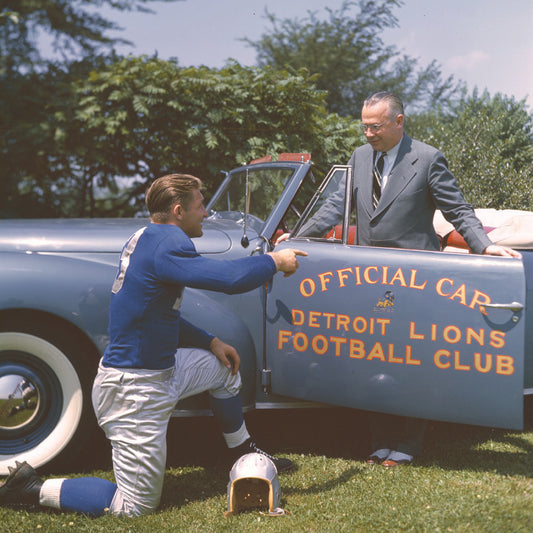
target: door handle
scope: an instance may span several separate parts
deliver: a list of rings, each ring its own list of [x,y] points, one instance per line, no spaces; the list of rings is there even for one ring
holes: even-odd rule
[[[516,313],[524,309],[524,305],[518,302],[514,301],[510,303],[501,303],[503,304],[495,303],[486,303],[482,304],[482,307],[484,307],[496,309],[507,309],[512,311]]]
[[[486,314],[485,308],[510,310],[514,313],[511,319],[512,322],[517,323],[519,322],[520,318],[517,314],[524,309],[524,305],[518,302],[514,301],[510,303],[486,303],[480,306],[480,309],[483,314]]]

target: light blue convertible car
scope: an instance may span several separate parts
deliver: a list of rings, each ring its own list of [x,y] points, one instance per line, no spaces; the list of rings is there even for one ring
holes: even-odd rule
[[[522,249],[522,260],[471,255],[459,246],[438,252],[363,247],[352,244],[354,222],[350,194],[344,194],[346,207],[339,223],[325,235],[311,236],[307,228],[331,196],[351,189],[352,174],[347,166],[334,166],[322,182],[308,156],[288,156],[277,161],[261,160],[231,171],[208,205],[210,216],[204,224],[204,237],[194,240],[199,252],[214,258],[234,258],[267,252],[278,235],[291,231],[291,239],[278,245],[296,247],[308,252],[296,274],[288,278],[277,274],[269,285],[238,296],[191,289],[186,289],[182,309],[185,317],[237,347],[242,359],[243,403],[247,410],[326,404],[353,407],[444,421],[519,429],[523,427],[524,394],[533,394],[533,248],[524,240],[516,246]],[[26,460],[36,467],[64,467],[92,437],[95,426],[90,397],[92,381],[107,341],[108,303],[122,245],[133,232],[147,223],[144,219],[0,220],[0,475],[4,475],[14,459]],[[177,405],[175,416],[193,416],[210,414],[205,396],[198,396]]]

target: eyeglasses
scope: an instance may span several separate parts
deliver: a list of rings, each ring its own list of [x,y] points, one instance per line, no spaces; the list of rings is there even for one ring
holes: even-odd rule
[[[389,122],[391,121],[389,120],[379,124],[361,124],[361,127],[362,131],[366,133],[369,129],[372,133],[375,133],[380,130],[383,126]]]

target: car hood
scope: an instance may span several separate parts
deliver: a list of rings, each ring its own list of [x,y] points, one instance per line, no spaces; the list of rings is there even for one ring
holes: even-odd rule
[[[120,252],[127,239],[136,231],[149,223],[148,219],[131,219],[36,219],[0,220],[0,252],[75,253],[73,252],[115,253]],[[228,234],[227,224],[209,221],[205,221],[203,225],[203,237],[192,239],[199,253],[223,253],[231,247],[231,240]]]

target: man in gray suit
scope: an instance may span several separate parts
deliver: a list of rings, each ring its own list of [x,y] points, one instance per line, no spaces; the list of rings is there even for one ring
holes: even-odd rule
[[[445,218],[454,225],[474,253],[516,257],[520,257],[519,253],[511,249],[495,245],[490,241],[472,207],[465,200],[443,154],[433,147],[410,138],[404,132],[403,104],[397,96],[388,92],[379,92],[368,98],[364,103],[362,111],[362,127],[369,143],[354,150],[349,162],[354,172],[354,201],[356,208],[357,230],[357,243],[363,245],[430,250],[440,250],[440,242],[433,226],[433,218],[436,209],[440,209]],[[372,452],[366,461],[370,463],[381,463],[387,467],[410,463],[414,455],[420,453],[426,424],[423,420],[380,414],[370,414],[370,425],[372,436]],[[383,169],[375,168],[383,153]]]
[[[353,166],[355,183],[354,188],[357,222],[357,243],[364,245],[431,250],[440,250],[440,243],[433,226],[433,218],[436,209],[440,209],[445,218],[454,225],[474,253],[520,257],[518,253],[510,249],[494,245],[487,236],[471,205],[466,202],[453,175],[449,170],[444,155],[433,147],[410,138],[404,132],[403,125],[404,121],[403,104],[397,96],[388,92],[378,92],[365,101],[362,112],[362,126],[369,144],[357,148],[353,153],[348,164]],[[377,206],[373,208],[373,167],[384,153],[384,165],[381,174],[381,193]]]
[[[368,144],[355,149],[348,164],[353,166],[354,185],[353,194],[356,217],[356,244],[360,245],[440,251],[440,242],[433,225],[434,210],[439,209],[447,220],[457,229],[474,253],[513,257],[520,257],[519,253],[512,249],[492,244],[471,205],[466,202],[443,154],[433,147],[410,138],[404,132],[404,113],[401,99],[389,92],[378,92],[365,100],[362,112],[362,125]],[[370,413],[370,424],[373,451],[367,459],[367,463],[382,463],[386,468],[408,463],[421,451],[426,421],[377,413]],[[305,226],[300,230],[299,235],[322,236],[342,219],[344,200],[339,194],[330,198]]]

